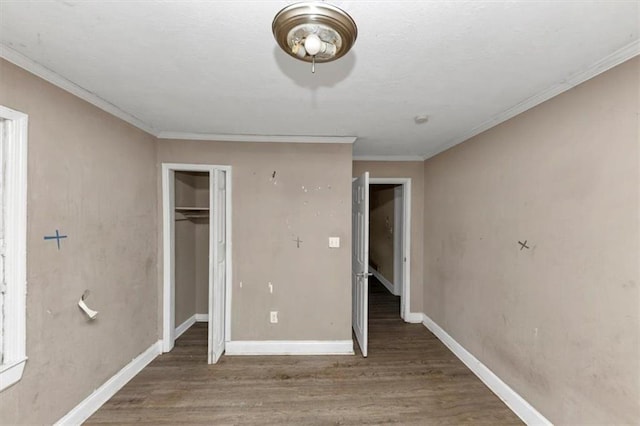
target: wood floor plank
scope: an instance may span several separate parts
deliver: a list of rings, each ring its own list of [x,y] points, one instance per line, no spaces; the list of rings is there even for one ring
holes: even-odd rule
[[[399,298],[391,295],[377,280],[371,279],[369,331],[369,358],[362,358],[359,352],[354,356],[223,356],[217,365],[207,366],[207,329],[205,323],[196,323],[177,340],[174,350],[157,358],[95,413],[85,424],[120,424],[295,425],[373,425],[388,424],[411,425],[513,425],[522,423],[505,405],[432,334],[422,325],[404,323],[399,316]]]

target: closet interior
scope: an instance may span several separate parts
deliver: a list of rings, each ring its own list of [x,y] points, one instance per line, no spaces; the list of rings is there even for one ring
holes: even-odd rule
[[[175,323],[177,330],[176,337],[186,331],[185,327],[194,322],[206,322],[208,318],[209,280],[209,245],[210,187],[208,172],[197,172],[175,171],[175,307]]]

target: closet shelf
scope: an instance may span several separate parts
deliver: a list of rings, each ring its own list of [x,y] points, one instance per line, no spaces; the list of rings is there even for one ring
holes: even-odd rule
[[[209,207],[191,207],[179,206],[175,207],[175,211],[181,214],[184,218],[176,218],[176,220],[186,220],[202,218],[209,218]]]
[[[177,211],[209,211],[209,207],[180,207],[176,206],[175,209]]]

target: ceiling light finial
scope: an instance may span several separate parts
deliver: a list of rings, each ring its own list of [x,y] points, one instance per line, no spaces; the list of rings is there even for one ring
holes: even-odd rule
[[[357,27],[353,19],[345,12],[339,8],[323,2],[303,2],[290,5],[281,10],[275,17],[272,24],[272,30],[275,38],[281,48],[289,55],[300,60],[312,63],[312,72],[315,72],[315,63],[330,62],[343,56],[351,49],[357,37]]]

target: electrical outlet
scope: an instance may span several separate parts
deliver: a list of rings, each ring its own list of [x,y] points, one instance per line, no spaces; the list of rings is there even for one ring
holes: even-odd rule
[[[270,323],[278,323],[278,311],[271,311],[270,314]]]

